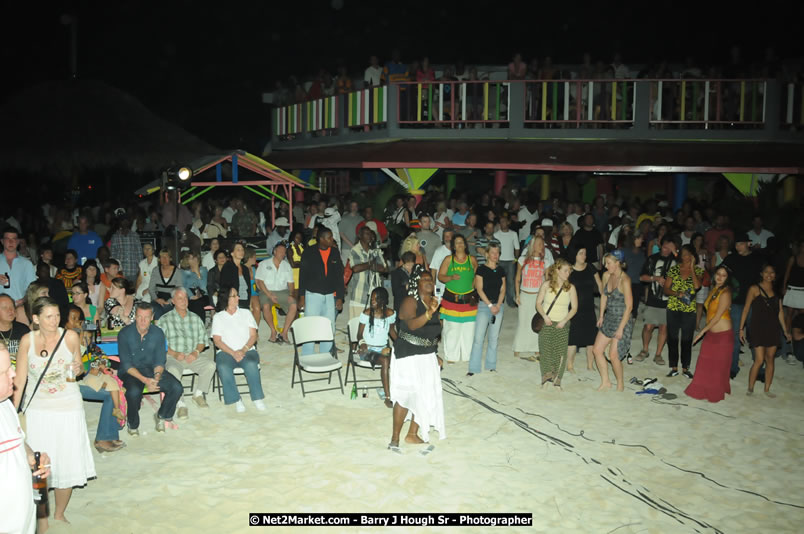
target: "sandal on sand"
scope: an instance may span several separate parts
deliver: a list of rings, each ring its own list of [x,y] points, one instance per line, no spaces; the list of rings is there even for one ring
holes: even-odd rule
[[[635,358],[636,361],[640,362],[645,360],[649,355],[647,351],[643,350],[639,352],[639,353]]]
[[[398,444],[393,444],[393,442],[388,444],[388,450],[398,454],[402,454],[402,452]]]
[[[523,359],[531,362],[535,362],[538,361],[538,358],[534,356],[529,356],[521,358]]]
[[[108,452],[115,452],[123,448],[123,446],[114,444],[110,445],[102,445],[97,440],[94,444],[94,446],[99,453]]]
[[[654,362],[659,365],[665,365],[665,362],[660,354],[657,354],[654,358]]]

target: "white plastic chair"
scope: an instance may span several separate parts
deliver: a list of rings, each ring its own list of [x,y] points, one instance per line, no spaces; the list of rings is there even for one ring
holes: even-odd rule
[[[348,321],[347,326],[347,330],[349,341],[349,352],[345,382],[348,388],[348,378],[351,367],[354,386],[359,382],[372,382],[381,381],[381,378],[357,380],[356,375],[356,368],[359,367],[367,369],[371,369],[380,371],[381,367],[377,366],[373,369],[370,361],[361,360],[358,355],[358,345],[359,341],[358,334],[360,322],[360,318],[356,317]]]
[[[327,377],[307,380],[307,382],[326,380],[331,384],[332,373],[337,371],[340,386],[315,390],[310,392],[315,392],[339,389],[344,393],[341,373],[342,363],[330,353],[316,353],[305,355],[300,354],[301,348],[305,343],[322,342],[332,342],[334,351],[334,338],[332,324],[328,318],[319,316],[306,316],[295,320],[291,326],[291,337],[294,347],[294,361],[291,387],[294,388],[296,370],[299,370],[299,382],[301,386],[303,397],[306,396],[305,383],[302,372],[313,373],[328,373]]]

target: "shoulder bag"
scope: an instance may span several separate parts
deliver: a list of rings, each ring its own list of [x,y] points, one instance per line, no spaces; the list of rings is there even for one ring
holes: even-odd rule
[[[532,318],[531,323],[531,328],[534,333],[539,333],[545,325],[545,321],[541,314],[537,311]],[[546,315],[550,315],[549,314],[561,293],[565,290],[561,289],[556,295],[556,296],[547,310]]]

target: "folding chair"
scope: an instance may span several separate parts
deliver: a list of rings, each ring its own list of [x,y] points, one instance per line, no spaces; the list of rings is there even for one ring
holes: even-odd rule
[[[359,340],[358,336],[359,326],[359,316],[350,320],[347,324],[347,330],[349,342],[349,352],[345,382],[348,389],[348,378],[351,367],[353,378],[353,386],[358,382],[370,382],[381,381],[381,378],[373,379],[369,379],[357,380],[356,375],[356,367],[375,370],[381,370],[380,365],[373,368],[370,361],[361,360],[358,355],[358,346]]]
[[[239,367],[233,368],[233,373],[237,390],[240,394],[251,393],[248,387],[248,383],[245,377],[245,371]],[[219,374],[218,375],[217,368],[213,376],[212,390],[213,394],[217,388],[219,401],[223,401],[223,389]],[[261,370],[261,365],[258,363],[258,369]],[[243,379],[238,383],[238,377]]]
[[[197,378],[198,374],[190,369],[184,369],[181,377],[179,377],[181,383],[185,391],[183,396],[192,396],[195,389],[194,387],[196,378]],[[190,382],[189,386],[184,383],[184,378],[188,376],[190,377]]]
[[[303,395],[306,396],[303,373],[328,373],[328,377],[308,380],[307,382],[326,380],[331,384],[332,373],[338,371],[339,386],[311,391],[310,393],[339,389],[344,393],[341,375],[342,362],[329,353],[315,353],[307,355],[300,355],[301,348],[305,343],[318,342],[333,342],[333,353],[337,355],[334,343],[334,336],[332,330],[332,323],[328,318],[319,316],[297,318],[291,326],[291,334],[294,347],[294,359],[291,388],[294,387],[297,368],[299,372],[299,380]]]
[[[245,371],[239,367],[233,368],[233,373],[237,390],[241,395],[250,392],[247,381],[245,377]],[[212,393],[214,394],[216,390],[218,391],[219,401],[223,401],[223,389],[219,374],[218,374],[217,367],[213,375],[212,386]],[[209,341],[213,351],[213,362],[216,358],[219,350],[214,344],[214,339]],[[261,370],[261,364],[258,363],[258,369]],[[238,377],[243,379],[238,383]]]

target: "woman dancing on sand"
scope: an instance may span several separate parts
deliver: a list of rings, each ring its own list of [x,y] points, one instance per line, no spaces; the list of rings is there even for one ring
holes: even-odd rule
[[[436,353],[441,330],[438,301],[434,296],[434,283],[431,273],[424,272],[419,279],[417,297],[405,297],[399,312],[398,333],[391,359],[390,374],[390,393],[394,402],[393,415],[393,432],[388,448],[399,453],[399,437],[403,422],[409,418],[411,422],[404,442],[414,444],[428,442],[430,426],[438,431],[440,440],[446,438],[440,370],[441,360]]]
[[[773,289],[776,273],[772,265],[765,265],[762,270],[759,284],[751,286],[747,292],[745,304],[740,322],[740,340],[746,344],[745,325],[749,311],[751,312],[750,329],[750,339],[754,354],[754,362],[750,371],[747,395],[752,395],[757,376],[764,362],[765,366],[765,394],[770,397],[776,397],[770,391],[774,374],[775,355],[782,331],[786,339],[791,343],[791,336],[785,324],[781,300]]]
[[[729,271],[722,265],[716,269],[714,276],[714,285],[704,304],[706,311],[706,324],[694,339],[693,344],[706,334],[702,344],[692,382],[685,390],[685,394],[693,398],[717,402],[724,399],[726,393],[730,393],[729,375],[734,342],[730,309],[732,300]]]
[[[600,299],[600,312],[597,324],[599,329],[593,350],[601,380],[599,391],[608,390],[612,385],[609,379],[607,362],[604,353],[607,346],[611,345],[609,351],[609,357],[617,382],[617,391],[624,391],[623,369],[620,355],[626,355],[630,346],[634,320],[630,318],[632,305],[631,282],[629,277],[625,273],[624,253],[620,250],[616,250],[611,253],[605,255],[603,260],[606,271],[603,276],[603,292]]]

